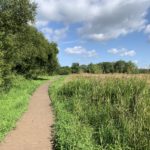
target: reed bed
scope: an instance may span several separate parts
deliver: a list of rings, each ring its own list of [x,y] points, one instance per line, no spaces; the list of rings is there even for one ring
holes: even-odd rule
[[[115,77],[112,75],[105,76],[103,75],[87,75],[82,75],[72,76],[65,80],[54,82],[52,86],[49,90],[52,98],[52,102],[55,110],[56,115],[55,136],[55,149],[58,150],[150,150],[150,141],[149,143],[150,135],[150,88],[148,82],[149,76],[144,77],[143,75],[139,76],[115,75]]]

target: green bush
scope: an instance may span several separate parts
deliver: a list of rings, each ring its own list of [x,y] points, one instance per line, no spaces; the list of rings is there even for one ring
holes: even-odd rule
[[[67,67],[60,67],[57,72],[59,75],[66,75],[71,74],[71,68]]]

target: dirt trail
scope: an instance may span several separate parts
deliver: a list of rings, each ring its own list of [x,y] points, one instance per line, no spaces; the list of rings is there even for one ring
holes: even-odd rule
[[[48,88],[49,82],[47,82],[36,90],[31,98],[28,110],[23,116],[20,121],[18,121],[16,128],[7,135],[5,139],[1,144],[0,142],[0,150],[52,150],[52,145],[51,140],[52,135],[51,134],[51,127],[53,124],[53,119],[52,110],[50,106],[50,100],[48,94]]]

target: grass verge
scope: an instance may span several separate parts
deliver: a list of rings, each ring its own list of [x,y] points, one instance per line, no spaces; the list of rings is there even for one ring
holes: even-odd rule
[[[9,92],[7,93],[0,93],[0,141],[2,141],[5,136],[9,131],[15,127],[17,121],[27,109],[30,97],[37,87],[45,81],[42,79],[36,80],[28,80],[20,76],[18,76],[14,78],[13,82],[13,86]]]

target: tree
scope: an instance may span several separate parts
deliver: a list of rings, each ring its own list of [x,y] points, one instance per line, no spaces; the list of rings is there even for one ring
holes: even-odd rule
[[[15,73],[23,75],[28,78],[35,78],[39,75],[45,72],[51,74],[52,74],[59,64],[58,63],[57,57],[58,51],[57,44],[53,42],[50,43],[48,40],[46,40],[42,33],[38,32],[36,28],[29,25],[29,22],[34,22],[35,15],[36,11],[36,5],[29,0],[0,0],[0,53],[1,63],[5,64],[1,70],[0,68],[0,82],[7,83],[4,85],[8,87],[8,84],[11,78],[10,77],[12,73]]]
[[[2,79],[4,66],[3,58],[3,54],[0,50],[0,87],[2,87],[3,81],[3,77]]]
[[[94,73],[92,74],[98,73],[102,72],[101,71],[98,65],[96,64],[92,64],[92,63],[88,65],[87,69],[88,73]]]
[[[89,72],[88,71],[87,68],[89,67],[86,65],[80,65],[80,72],[85,73]]]
[[[3,80],[3,86],[10,87],[11,79],[11,74],[12,68],[14,64],[12,57],[12,54],[17,52],[15,51],[17,48],[16,42],[16,38],[18,33],[23,33],[26,27],[30,21],[34,21],[35,11],[35,4],[30,2],[29,0],[0,0],[0,42],[1,40],[0,46],[0,50],[3,55],[2,60],[5,65],[1,71],[1,80]]]
[[[71,68],[67,66],[63,67],[60,67],[57,72],[59,75],[66,75],[71,74]]]
[[[35,3],[31,3],[31,1],[29,0],[0,0],[0,2],[1,10],[0,8],[1,27],[0,29],[6,33],[8,33],[4,35],[10,34],[14,34],[20,32],[22,32],[24,29],[24,25],[25,27],[28,23],[29,22],[33,22],[35,17],[36,11],[36,7]]]
[[[125,67],[126,69],[126,62],[121,60],[116,62],[115,62],[114,66],[115,70],[115,72],[120,73],[125,73],[126,72]]]
[[[48,68],[48,73],[51,74],[59,67],[57,56],[57,55],[59,51],[56,43],[53,42],[49,44],[48,53],[48,64],[47,62]]]
[[[138,71],[137,67],[133,62],[129,61],[130,62],[126,62],[125,68],[125,72],[128,73],[137,73]]]
[[[103,73],[113,73],[114,71],[114,63],[108,62],[104,62],[98,65],[100,65],[101,66]]]
[[[72,69],[72,73],[79,73],[80,71],[80,67],[79,63],[73,63],[71,69]]]
[[[12,59],[14,63],[13,67],[13,71],[15,71],[19,74],[21,74],[28,78],[35,78],[39,75],[48,72],[46,73],[52,74],[57,68],[58,64],[57,55],[58,51],[57,44],[53,43],[54,42],[50,43],[44,38],[43,34],[39,33],[36,29],[30,26],[26,29],[26,33],[23,35],[19,33],[18,38],[19,39],[16,39],[18,45],[16,50],[14,51],[17,53],[12,54]]]

